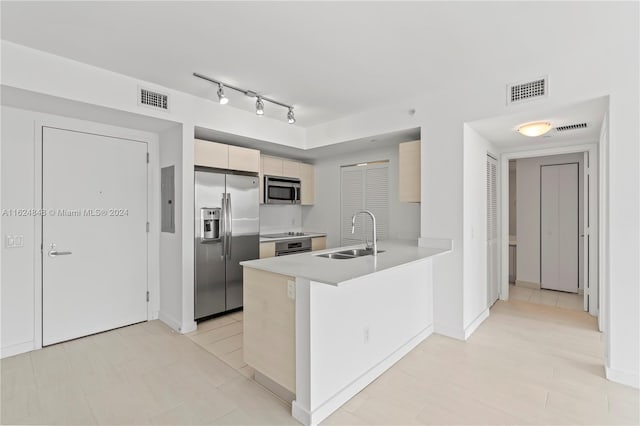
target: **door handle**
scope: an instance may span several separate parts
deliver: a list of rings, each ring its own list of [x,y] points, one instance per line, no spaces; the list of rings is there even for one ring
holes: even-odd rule
[[[226,225],[227,218],[226,195],[226,193],[222,193],[222,203],[220,224],[221,230],[220,228],[219,235],[222,243],[222,247],[221,260],[224,260],[226,256],[227,238],[227,223]]]
[[[58,256],[66,255],[70,255],[73,253],[70,251],[59,251],[51,250],[48,252],[48,256],[52,258],[54,258]]]
[[[231,195],[229,192],[227,195],[227,202],[226,204],[227,210],[228,226],[227,231],[228,239],[227,248],[228,258],[231,258],[231,252],[232,230],[232,212],[231,199]]]

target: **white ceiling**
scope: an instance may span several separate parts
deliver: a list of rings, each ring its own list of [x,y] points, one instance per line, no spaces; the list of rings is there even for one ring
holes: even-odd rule
[[[490,118],[468,123],[473,128],[480,134],[499,148],[524,146],[534,143],[555,143],[574,142],[595,143],[599,141],[600,131],[605,114],[608,108],[608,97],[603,97],[555,109],[540,108],[521,113]],[[550,123],[552,128],[547,134],[536,137],[526,137],[516,131],[520,125],[535,121],[546,121]],[[569,130],[560,132],[556,131],[557,127],[570,125],[580,123],[587,123],[587,127],[583,129]]]
[[[505,83],[535,76],[549,64],[569,63],[577,45],[599,50],[606,41],[606,20],[599,2],[212,2],[1,2],[1,38],[203,97],[214,97],[216,87],[191,75],[198,72],[294,105],[299,125],[307,127],[384,105],[390,99],[405,99],[437,88],[443,79],[453,83],[478,74]],[[253,101],[242,95],[229,93],[232,107],[253,110]],[[285,118],[286,109],[266,104],[266,115]]]

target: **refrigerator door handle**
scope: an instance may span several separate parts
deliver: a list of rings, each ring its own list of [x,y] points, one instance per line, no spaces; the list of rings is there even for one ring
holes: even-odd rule
[[[220,238],[222,245],[221,260],[224,260],[226,255],[226,247],[227,245],[226,240],[227,226],[226,222],[227,218],[226,211],[226,193],[222,193],[222,203],[221,214],[222,216],[220,222]]]
[[[232,233],[232,212],[231,197],[231,193],[227,193],[227,200],[226,204],[227,210],[227,215],[228,225],[227,232],[228,238],[227,247],[228,257],[230,260],[231,256],[231,252],[232,248],[231,249]]]

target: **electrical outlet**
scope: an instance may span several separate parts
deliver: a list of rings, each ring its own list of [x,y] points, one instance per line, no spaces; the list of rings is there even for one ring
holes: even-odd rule
[[[365,345],[366,344],[369,342],[370,336],[370,330],[369,326],[365,326],[363,330],[363,336]]]
[[[293,281],[289,281],[288,279],[287,284],[287,295],[289,299],[295,300],[295,282]]]

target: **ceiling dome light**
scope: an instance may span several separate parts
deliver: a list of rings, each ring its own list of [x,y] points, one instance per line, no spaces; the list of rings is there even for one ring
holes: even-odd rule
[[[228,104],[229,100],[224,94],[224,86],[221,84],[219,84],[219,87],[217,93],[219,99],[219,103],[222,105]]]
[[[551,128],[551,124],[548,122],[534,122],[530,123],[524,124],[518,127],[518,132],[525,136],[531,137],[535,137],[543,135],[548,132]]]
[[[290,124],[294,124],[296,121],[294,115],[293,108],[289,108],[289,110],[287,114],[288,122]]]
[[[264,104],[261,98],[261,97],[258,96],[256,102],[256,114],[260,116],[262,116],[264,113]]]

